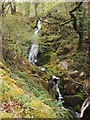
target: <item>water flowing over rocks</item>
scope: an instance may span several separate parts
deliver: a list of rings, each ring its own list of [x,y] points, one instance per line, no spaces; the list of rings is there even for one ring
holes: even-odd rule
[[[38,44],[34,45],[36,44],[32,44],[31,49],[29,55],[29,63],[30,61],[33,65],[37,65],[35,64],[37,61],[37,59],[36,58],[38,54],[39,49],[39,45]],[[59,87],[58,86],[60,82],[60,78],[55,76],[50,70],[49,72],[52,77],[52,80],[55,88],[58,93],[58,96],[57,101],[59,102],[62,98]],[[37,24],[37,27],[34,32],[34,35],[37,36],[40,31],[42,24],[43,23],[39,20]],[[45,67],[41,66],[38,66],[38,69],[42,71],[45,71]]]
[[[89,57],[88,34],[88,29],[87,25],[82,26],[86,28],[80,34],[84,33],[82,44],[82,50],[78,49],[79,41],[79,37],[77,32],[74,28],[74,21],[71,20],[69,11],[80,3],[55,2],[51,2],[47,4],[45,2],[36,4],[37,3],[19,2],[21,3],[15,3],[16,7],[16,14],[12,15],[10,9],[2,20],[2,44],[0,47],[2,54],[1,59],[2,57],[2,62],[0,62],[0,91],[4,91],[0,95],[0,118],[4,117],[13,118],[44,118],[59,118],[62,120],[71,120],[78,119],[81,117],[88,120],[89,116],[90,116],[89,112],[90,104],[89,96],[90,92],[89,67]],[[80,32],[80,22],[87,24],[88,20],[86,14],[88,7],[87,3],[83,3],[79,9],[72,14],[75,15],[77,19],[77,27]],[[68,21],[68,19],[72,21],[62,26],[60,26]],[[7,10],[5,8],[5,13]]]

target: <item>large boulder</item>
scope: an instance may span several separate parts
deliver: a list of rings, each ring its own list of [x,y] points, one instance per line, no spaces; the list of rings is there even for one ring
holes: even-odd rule
[[[80,111],[80,108],[83,102],[83,95],[81,94],[78,94],[74,95],[66,95],[64,98],[64,102],[65,100],[64,105],[70,108],[73,108],[75,110]]]
[[[74,83],[68,82],[68,83],[64,85],[64,90],[65,94],[72,95],[76,93],[77,89],[79,89],[79,86]]]

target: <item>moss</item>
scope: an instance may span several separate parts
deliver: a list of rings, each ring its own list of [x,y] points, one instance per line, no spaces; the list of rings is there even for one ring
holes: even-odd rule
[[[36,118],[55,118],[54,112],[53,111],[48,105],[44,104],[46,102],[44,101],[44,103],[40,100],[42,99],[37,99],[34,95],[30,94],[32,95],[28,96],[28,99],[24,93],[23,89],[20,88],[16,86],[16,81],[8,76],[5,71],[4,72],[1,68],[0,70],[3,71],[3,76],[0,77],[0,92],[1,90],[2,94],[0,94],[0,102],[3,102],[1,103],[8,101],[8,97],[10,96],[10,100],[19,102],[23,108],[24,110],[21,112],[21,107],[19,110],[19,108],[15,109],[17,108],[14,108],[14,112],[20,112],[22,113],[20,113],[21,118],[22,117],[25,117],[27,112],[29,116],[32,117],[32,116]],[[27,79],[27,75],[24,73],[19,72],[19,74],[18,72],[19,77],[24,77],[22,78]],[[3,114],[3,116],[4,118],[6,114],[7,116],[7,118],[12,118],[12,113],[10,114],[7,113]],[[45,97],[46,99],[46,96],[44,96],[43,95],[43,100],[44,98]],[[18,98],[17,100],[17,95],[18,96],[21,96],[19,97]],[[39,91],[39,94],[41,94],[44,92],[40,93]],[[32,99],[29,101],[27,100]],[[2,74],[1,72],[0,75]],[[43,94],[44,95],[47,93]],[[35,92],[37,92],[36,90]]]
[[[44,54],[39,54],[38,56],[38,60],[37,65],[43,65],[48,63],[50,59],[50,55],[46,53],[42,53]]]
[[[9,83],[14,83],[15,85],[16,81],[15,80],[10,78],[10,77],[6,75],[2,77],[2,78],[3,81],[7,81]]]
[[[29,104],[31,109],[33,110],[29,112],[31,113],[30,114],[36,118],[55,118],[55,117],[54,113],[50,107],[44,104],[39,100],[38,101],[37,99],[33,101]]]
[[[75,105],[74,110],[80,111],[81,106],[78,104],[79,105]]]
[[[0,110],[0,120],[3,118],[12,118],[12,117],[11,113],[1,112]]]
[[[9,70],[1,61],[0,63],[0,68],[2,68],[7,71],[10,72],[10,68]]]
[[[8,98],[8,94],[13,98],[18,94],[24,95],[23,94],[23,90],[22,89],[17,87],[16,85],[16,81],[8,76],[5,71],[5,70],[1,69],[0,68],[1,73],[0,71],[0,89],[2,92],[2,98],[1,96],[2,100],[1,98],[2,102],[3,100],[7,100]],[[2,64],[3,65],[5,69],[7,70],[7,68]]]
[[[0,70],[0,74],[1,76],[0,77],[3,76],[7,75],[6,74],[5,70],[1,69]]]
[[[81,94],[75,94],[77,95],[72,95],[66,96],[64,97],[65,103],[64,102],[65,105],[71,107],[76,109],[74,110],[78,110],[79,109],[80,111],[79,107],[75,107],[76,105],[77,106],[80,105],[81,107],[83,100],[83,95]]]

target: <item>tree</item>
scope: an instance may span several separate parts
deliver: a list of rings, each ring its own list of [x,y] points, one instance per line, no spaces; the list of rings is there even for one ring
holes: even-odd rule
[[[2,13],[2,17],[5,17],[9,11],[10,7],[11,9],[11,13],[12,15],[16,13],[16,5],[14,1],[15,0],[10,1],[12,2],[5,2],[5,0],[2,4],[2,10],[0,12],[0,16]]]
[[[10,5],[11,9],[11,13],[13,16],[16,12],[16,5],[14,0],[13,0],[11,4]]]
[[[69,13],[71,17],[72,19],[73,17],[73,26],[76,32],[77,34],[78,32],[79,37],[78,48],[79,50],[82,49],[82,44],[84,33],[83,31],[84,29],[83,30],[84,26],[83,28],[84,25],[85,11],[84,11],[82,6],[81,6],[83,2],[80,2],[79,5],[77,2],[76,4],[78,4],[78,5],[76,5],[78,6],[73,9],[73,11],[72,9]],[[78,16],[75,16],[74,13],[76,10],[78,14]],[[79,24],[78,22],[79,19]]]

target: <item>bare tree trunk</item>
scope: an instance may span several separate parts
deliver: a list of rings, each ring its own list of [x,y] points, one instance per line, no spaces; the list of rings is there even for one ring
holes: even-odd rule
[[[14,0],[13,0],[11,6],[10,5],[11,9],[11,13],[13,16],[16,12],[16,5]]]
[[[77,21],[77,17],[75,16],[73,12],[74,12],[78,9],[79,9],[83,2],[81,2],[77,5],[78,6],[73,9],[73,11],[72,9],[69,13],[71,17],[72,19],[73,17],[73,26],[76,32],[79,36],[78,49],[82,49],[82,45],[83,37],[83,31],[80,31],[80,29],[78,29]],[[82,26],[82,25],[81,24],[81,26]]]
[[[87,109],[88,106],[89,108],[90,102],[90,97],[89,97],[87,98],[86,98],[82,105],[81,110],[80,118],[81,117],[82,118],[86,109]]]

